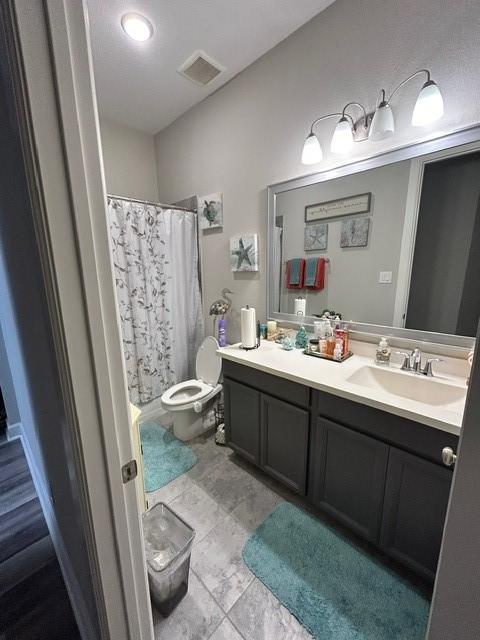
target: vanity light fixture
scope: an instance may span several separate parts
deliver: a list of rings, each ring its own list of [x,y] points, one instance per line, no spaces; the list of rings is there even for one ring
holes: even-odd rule
[[[152,37],[153,33],[153,26],[149,20],[140,14],[132,13],[127,13],[122,16],[121,21],[122,28],[129,37],[134,40],[142,43]]]
[[[355,140],[362,130],[365,136],[368,131],[367,114],[362,104],[354,102],[346,104],[341,113],[337,112],[319,117],[312,123],[310,132],[305,141],[302,153],[302,163],[307,165],[319,163],[323,157],[322,149],[318,138],[314,132],[314,127],[321,121],[330,118],[339,118],[332,137],[330,148],[331,152],[337,154],[343,154],[348,152],[352,147]],[[353,118],[346,110],[352,106],[358,106],[363,112],[363,124],[358,127]]]
[[[422,74],[426,74],[426,81],[423,85],[419,93],[413,110],[411,122],[413,126],[425,126],[439,119],[444,113],[443,99],[438,86],[431,78],[430,70],[422,69],[412,74],[398,85],[392,92],[387,101],[385,90],[381,90],[381,100],[377,107],[373,117],[370,130],[369,139],[374,140],[379,140],[384,139],[393,135],[395,131],[394,117],[390,104],[392,98],[396,92],[411,80]]]
[[[421,74],[426,74],[426,80],[419,92],[413,112],[411,121],[413,126],[425,126],[439,119],[444,113],[443,99],[439,87],[431,78],[430,70],[422,69],[417,71],[400,83],[392,92],[387,101],[385,89],[381,90],[373,116],[370,121],[363,104],[355,102],[349,102],[343,109],[341,113],[335,113],[322,116],[313,122],[308,136],[305,141],[302,154],[302,164],[317,164],[324,158],[319,140],[313,130],[317,123],[327,118],[341,116],[334,131],[330,146],[331,153],[344,154],[351,150],[355,142],[367,139],[374,141],[383,139],[393,136],[395,132],[395,121],[390,102],[399,89],[411,80]],[[351,115],[346,113],[346,109],[355,106],[362,110],[362,118],[356,122]]]

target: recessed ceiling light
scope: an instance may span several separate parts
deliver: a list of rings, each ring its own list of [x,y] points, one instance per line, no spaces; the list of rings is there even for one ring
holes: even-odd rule
[[[153,34],[153,27],[150,21],[142,15],[133,13],[129,13],[124,15],[123,14],[121,21],[122,27],[127,35],[134,40],[142,42],[148,40]]]

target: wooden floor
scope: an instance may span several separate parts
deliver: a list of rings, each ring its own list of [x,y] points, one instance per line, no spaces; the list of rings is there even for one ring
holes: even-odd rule
[[[75,640],[79,636],[70,603],[57,560],[52,554],[45,551],[52,548],[47,527],[29,470],[20,440],[0,444],[0,579],[4,584],[0,584],[0,631],[0,640]],[[5,585],[14,583],[17,570],[25,574],[19,583],[5,591]]]

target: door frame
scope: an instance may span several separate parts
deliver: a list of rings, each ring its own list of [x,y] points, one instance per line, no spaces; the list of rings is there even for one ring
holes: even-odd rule
[[[87,535],[87,551],[100,618],[102,638],[120,640],[153,640],[153,630],[140,511],[134,482],[122,483],[121,466],[133,457],[131,423],[111,260],[106,213],[106,196],[86,8],[85,2],[64,0],[9,0],[9,15],[17,60],[17,108],[24,122],[23,143],[29,174],[30,194],[48,299],[49,315],[54,335],[55,348],[74,446],[72,456],[78,473],[80,500],[78,507]],[[75,586],[66,574],[66,581],[75,602]]]
[[[480,609],[478,605],[480,593],[480,556],[478,551],[480,538],[480,466],[478,462],[480,455],[480,354],[478,346],[480,342],[480,321],[477,333],[476,348],[472,364],[466,403],[449,500],[433,595],[426,640],[449,640],[454,637],[464,640],[477,640],[480,636]]]
[[[443,160],[476,152],[480,150],[480,140],[432,153],[412,159],[410,169],[405,210],[405,217],[403,229],[400,253],[398,275],[394,307],[393,326],[403,328],[405,327],[411,280],[421,197],[422,193],[423,179],[426,165]]]

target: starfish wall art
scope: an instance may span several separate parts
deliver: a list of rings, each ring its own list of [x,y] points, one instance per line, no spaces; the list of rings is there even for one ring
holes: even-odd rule
[[[255,272],[259,270],[258,255],[258,239],[257,234],[241,234],[230,238],[230,252],[231,270],[235,272]]]

